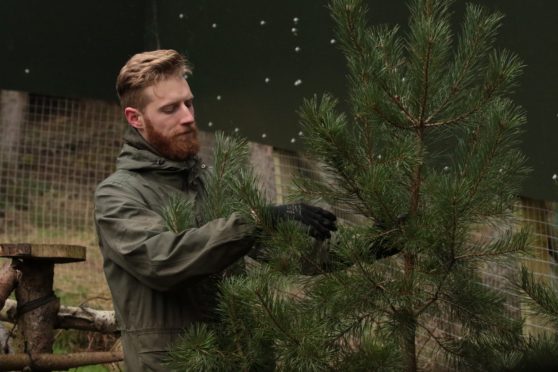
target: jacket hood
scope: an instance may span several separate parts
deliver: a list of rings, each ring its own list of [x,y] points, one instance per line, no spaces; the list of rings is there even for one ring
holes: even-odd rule
[[[124,136],[124,144],[120,153],[118,156],[116,164],[117,169],[133,171],[165,170],[172,171],[187,171],[193,169],[201,162],[198,156],[191,157],[184,161],[175,161],[167,159],[160,155],[139,133],[134,127],[127,126]]]

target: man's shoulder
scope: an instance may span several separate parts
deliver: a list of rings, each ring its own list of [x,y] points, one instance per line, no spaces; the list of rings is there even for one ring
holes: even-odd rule
[[[113,186],[119,186],[128,187],[132,185],[137,182],[138,178],[141,177],[137,172],[122,169],[118,169],[98,184],[96,189],[96,193],[105,188]]]

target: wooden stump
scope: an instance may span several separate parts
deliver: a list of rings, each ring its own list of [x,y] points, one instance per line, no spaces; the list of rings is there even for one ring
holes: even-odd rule
[[[85,248],[80,246],[63,245],[27,244],[0,244],[0,257],[12,257],[12,266],[20,272],[18,283],[15,292],[18,305],[17,316],[17,330],[14,345],[17,352],[30,354],[51,353],[54,340],[54,330],[60,305],[59,299],[54,295],[53,289],[54,267],[56,263],[76,262],[85,260]]]

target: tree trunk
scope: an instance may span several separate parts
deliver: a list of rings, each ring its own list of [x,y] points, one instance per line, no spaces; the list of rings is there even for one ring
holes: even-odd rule
[[[416,372],[418,367],[417,366],[416,343],[416,325],[413,321],[411,327],[405,331],[409,333],[405,335],[404,344],[405,342],[403,350],[404,350],[405,355],[407,369],[406,367],[406,372]]]
[[[416,321],[417,321],[414,310],[411,308],[406,310],[407,313],[402,321],[406,323],[403,325],[408,328],[404,330],[403,339],[403,351],[405,354],[404,358],[406,359],[406,372],[417,372],[416,339]],[[412,296],[414,291],[413,284],[413,278],[415,267],[415,255],[408,253],[404,255],[404,267],[408,288],[408,295]]]

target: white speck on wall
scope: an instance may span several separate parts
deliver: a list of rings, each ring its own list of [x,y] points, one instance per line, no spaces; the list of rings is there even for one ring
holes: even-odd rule
[[[302,80],[300,79],[298,79],[294,82],[294,86],[300,86],[302,84]]]

